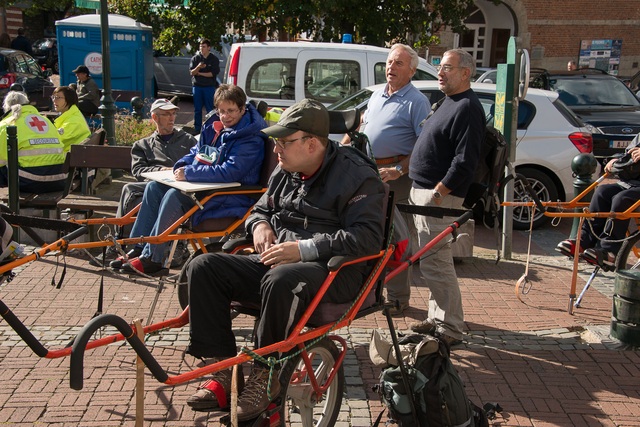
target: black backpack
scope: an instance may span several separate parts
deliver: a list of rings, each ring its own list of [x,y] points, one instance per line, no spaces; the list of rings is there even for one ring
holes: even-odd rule
[[[463,383],[449,357],[449,348],[444,341],[438,339],[438,351],[418,357],[414,365],[406,368],[412,393],[407,394],[402,378],[400,368],[392,366],[382,371],[379,384],[376,388],[389,412],[389,418],[396,422],[400,427],[442,427],[446,426],[475,427],[488,427],[488,419],[485,411],[474,404],[467,397]],[[400,340],[399,344],[418,343],[427,337],[423,335],[416,334],[407,336]],[[409,399],[413,399],[418,419],[418,425],[414,422]],[[381,414],[374,426],[380,422]]]
[[[508,147],[507,142],[503,135],[491,125],[486,125],[480,153],[480,157],[473,181],[464,200],[463,207],[474,210],[474,219],[487,227],[492,228],[496,226],[500,208],[500,191],[502,187],[501,182],[505,175],[505,171],[508,161]]]

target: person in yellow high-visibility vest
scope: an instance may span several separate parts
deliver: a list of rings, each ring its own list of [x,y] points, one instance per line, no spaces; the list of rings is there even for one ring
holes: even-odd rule
[[[67,174],[62,168],[65,161],[64,145],[56,128],[48,119],[38,113],[37,109],[29,104],[29,99],[25,93],[11,91],[6,96],[3,103],[3,109],[8,115],[0,123],[0,186],[7,186],[7,126],[17,126],[19,175],[20,191],[24,192],[39,193],[63,190],[65,185]]]
[[[75,90],[67,86],[60,86],[53,91],[52,100],[55,110],[61,114],[54,120],[54,124],[58,130],[61,140],[65,147],[65,153],[70,150],[71,145],[80,143],[92,134],[85,118],[78,107],[78,98]]]

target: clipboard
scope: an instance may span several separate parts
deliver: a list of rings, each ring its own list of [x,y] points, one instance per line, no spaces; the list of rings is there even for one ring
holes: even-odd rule
[[[142,173],[141,175],[149,180],[156,181],[185,192],[190,193],[202,191],[238,187],[242,184],[238,182],[216,183],[199,182],[179,181],[175,180],[173,170],[160,170],[162,171],[146,172]]]

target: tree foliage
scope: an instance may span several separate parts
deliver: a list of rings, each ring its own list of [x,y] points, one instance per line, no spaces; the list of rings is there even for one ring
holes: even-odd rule
[[[173,54],[188,43],[195,47],[199,38],[206,37],[216,44],[229,28],[235,28],[234,34],[240,36],[248,34],[264,39],[286,40],[301,36],[317,41],[340,41],[343,34],[353,34],[355,42],[382,46],[392,42],[404,42],[417,47],[438,43],[434,33],[447,25],[457,32],[464,28],[463,22],[474,0],[189,0],[186,6],[184,0],[109,0],[110,12],[126,15],[153,27],[155,47]]]
[[[25,14],[32,16],[35,16],[44,13],[53,15],[54,20],[64,19],[69,14],[76,14],[76,12],[83,9],[76,8],[75,4],[75,0],[38,0],[30,2],[30,6],[24,9]],[[8,7],[16,5],[25,6],[25,0],[0,0],[0,7]]]

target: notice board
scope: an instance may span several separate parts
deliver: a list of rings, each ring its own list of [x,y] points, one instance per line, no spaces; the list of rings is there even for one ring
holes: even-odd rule
[[[580,45],[579,68],[585,67],[600,69],[612,75],[618,75],[621,53],[622,39],[599,39],[597,40],[582,40]]]

